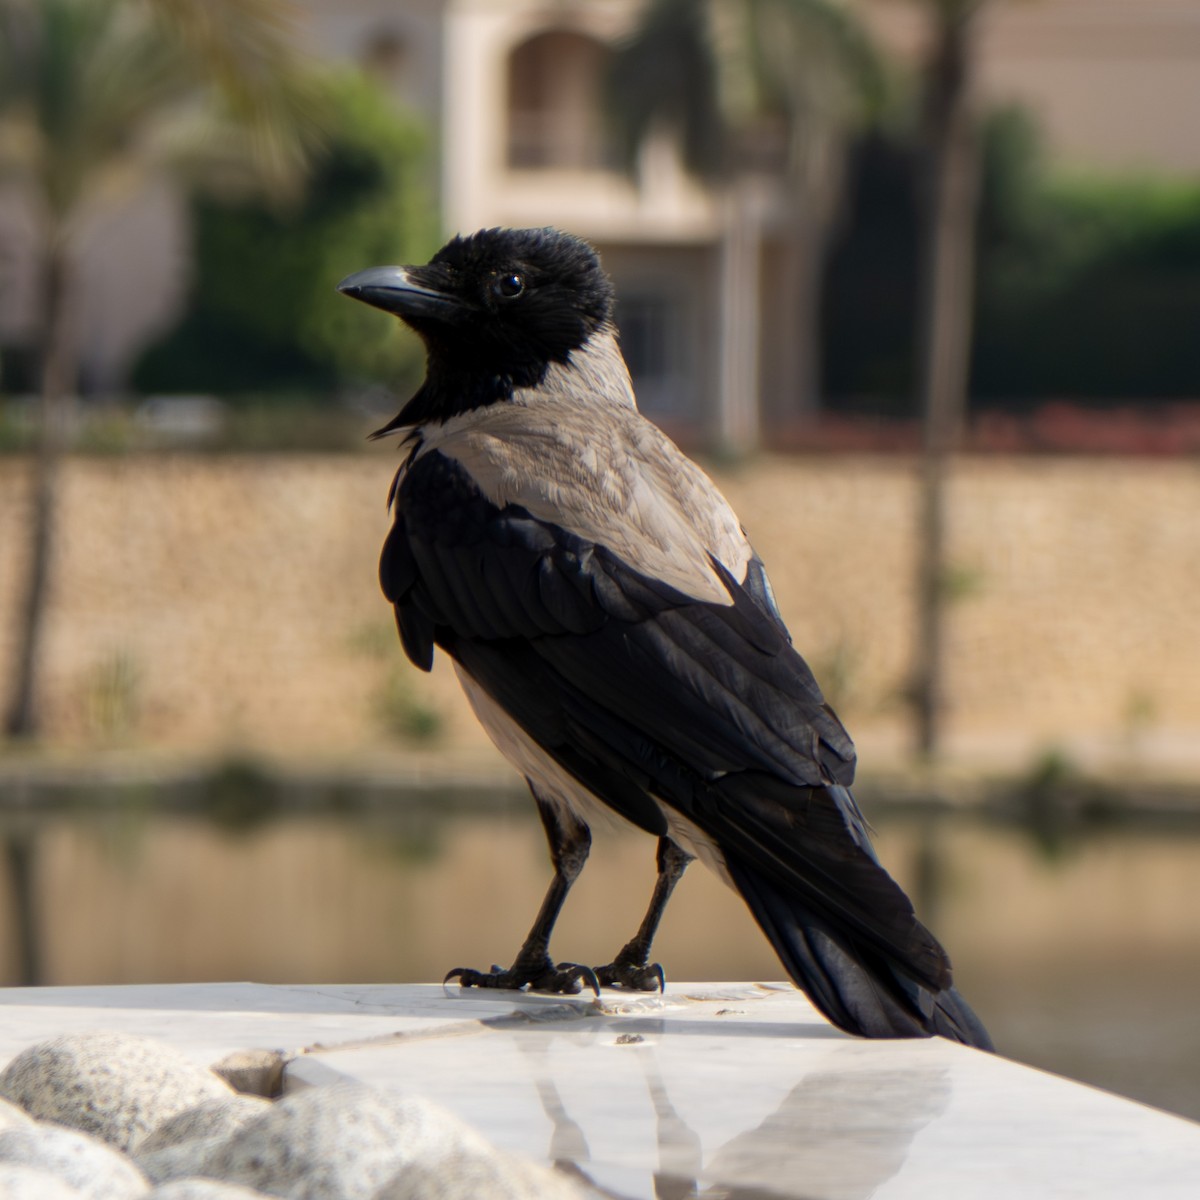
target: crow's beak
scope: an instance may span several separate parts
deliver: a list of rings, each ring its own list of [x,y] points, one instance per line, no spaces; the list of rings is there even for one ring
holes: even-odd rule
[[[452,320],[460,311],[463,305],[456,297],[425,286],[416,279],[412,268],[393,266],[367,268],[343,279],[337,286],[338,292],[403,318],[418,317]]]

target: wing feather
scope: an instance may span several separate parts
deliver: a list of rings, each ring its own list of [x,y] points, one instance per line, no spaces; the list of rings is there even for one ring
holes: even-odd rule
[[[762,607],[720,564],[714,564],[730,602],[698,600],[627,566],[614,554],[513,507],[498,509],[472,488],[463,467],[435,452],[419,457],[404,474],[399,487],[397,520],[384,548],[380,579],[423,652],[425,625],[402,615],[412,606],[458,639],[529,639],[537,655],[572,689],[594,698],[633,721],[668,752],[683,756],[704,778],[747,769],[771,771],[792,784],[848,783],[853,776],[854,746],[822,696],[809,668],[780,632],[775,613]]]

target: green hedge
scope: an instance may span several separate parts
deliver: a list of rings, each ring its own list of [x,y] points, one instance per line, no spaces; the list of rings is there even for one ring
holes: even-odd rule
[[[971,393],[978,406],[1021,408],[1059,397],[1094,403],[1200,397],[1200,337],[1195,333],[1200,306],[1200,184],[1185,180],[1047,175],[1028,119],[1009,111],[992,119],[987,126],[977,252],[978,269]],[[910,146],[875,135],[859,147],[846,221],[831,260],[825,307],[825,391],[831,407],[909,414],[915,407],[917,240],[914,155]]]

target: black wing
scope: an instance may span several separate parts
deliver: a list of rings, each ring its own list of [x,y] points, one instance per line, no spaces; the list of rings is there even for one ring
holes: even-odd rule
[[[767,915],[774,899],[800,903],[859,957],[870,954],[918,984],[938,990],[948,983],[948,964],[938,942],[916,920],[910,902],[874,858],[863,818],[846,788],[853,775],[854,747],[783,628],[760,565],[752,562],[745,587],[714,562],[731,600],[728,604],[700,602],[633,570],[607,550],[512,506],[500,510],[483,496],[460,465],[435,451],[416,457],[398,482],[395,523],[382,552],[381,583],[396,612],[404,648],[414,663],[428,669],[435,643],[453,656],[541,747],[594,794],[649,832],[666,833],[663,804],[675,809],[721,849],[733,877],[781,954]],[[767,899],[752,900],[756,880]]]
[[[781,621],[717,564],[713,564],[730,595],[730,604],[703,603],[627,567],[614,554],[512,506],[500,510],[486,500],[457,463],[435,452],[421,456],[403,475],[396,496],[396,518],[381,559],[381,584],[395,608],[406,652],[416,664],[428,670],[435,642],[453,653],[460,643],[528,642],[543,664],[586,696],[617,713],[675,754],[687,754],[690,768],[708,780],[744,768],[768,770],[797,785],[852,781],[854,765],[853,743],[825,701],[807,665],[791,647]]]

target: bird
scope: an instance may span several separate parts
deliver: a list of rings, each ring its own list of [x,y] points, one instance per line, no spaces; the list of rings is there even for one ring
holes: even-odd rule
[[[615,322],[615,291],[592,245],[554,228],[490,228],[454,237],[424,265],[369,267],[338,283],[340,293],[399,318],[425,344],[425,379],[395,417],[371,436],[400,438],[402,461],[387,494],[392,519],[378,569],[406,657],[427,672],[438,649],[448,656],[475,715],[498,749],[527,781],[546,833],[554,875],[529,934],[509,967],[454,968],[442,984],[573,993],[589,988],[664,989],[663,967],[650,961],[652,942],[669,897],[688,865],[697,858],[741,896],[792,980],[832,1024],[853,1035],[876,1038],[941,1036],[982,1049],[993,1048],[983,1024],[954,987],[949,957],[876,856],[867,822],[850,792],[857,760],[853,743],[788,634],[764,566],[730,505],[705,472],[639,411]],[[657,838],[655,885],[644,921],[610,963],[595,967],[550,957],[553,924],[589,853],[592,824],[612,813]]]

